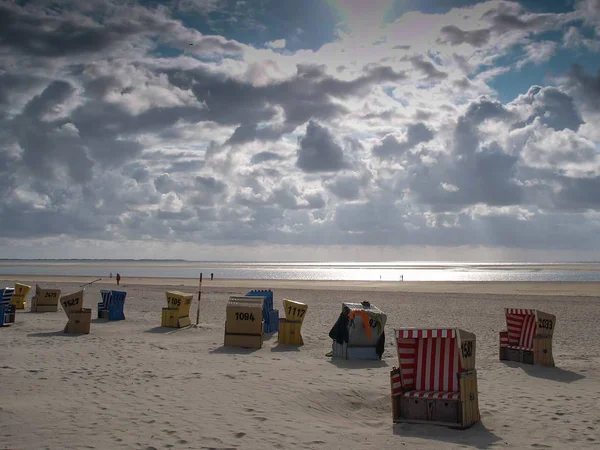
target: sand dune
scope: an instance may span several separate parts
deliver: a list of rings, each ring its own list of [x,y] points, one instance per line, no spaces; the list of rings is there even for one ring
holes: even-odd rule
[[[420,448],[598,448],[600,444],[600,358],[600,298],[590,296],[598,286],[581,283],[523,283],[354,283],[263,282],[260,286],[274,288],[276,308],[284,297],[306,302],[309,308],[303,328],[304,347],[277,346],[276,335],[269,337],[260,351],[222,348],[226,300],[230,294],[243,294],[258,283],[244,280],[222,280],[204,283],[199,327],[180,330],[160,328],[160,309],[165,305],[165,283],[193,293],[196,281],[126,279],[123,287],[128,291],[125,322],[93,322],[90,335],[72,336],[61,333],[67,316],[62,312],[39,314],[19,311],[16,324],[0,330],[0,448],[22,449],[111,448],[152,449],[174,448],[305,449],[332,448]],[[394,326],[458,326],[477,333],[477,363],[482,423],[463,431],[425,425],[391,425],[389,370],[397,361],[391,339]],[[502,307],[537,307],[559,317],[554,340],[557,369],[551,369],[499,362],[497,358],[497,332],[504,328]],[[323,356],[332,348],[327,335],[341,309],[341,301],[360,301],[368,299],[388,314],[386,350],[382,362],[335,361]],[[85,306],[95,308],[101,288],[115,285],[99,283],[85,291]],[[66,292],[74,291],[81,282],[51,277]]]

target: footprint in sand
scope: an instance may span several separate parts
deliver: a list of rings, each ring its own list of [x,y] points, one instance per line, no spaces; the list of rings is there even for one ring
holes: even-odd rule
[[[239,432],[235,434],[236,439],[237,438],[241,438],[245,436],[247,434],[243,432]]]

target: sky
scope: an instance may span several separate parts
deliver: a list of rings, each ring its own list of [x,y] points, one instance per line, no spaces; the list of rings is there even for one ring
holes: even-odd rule
[[[176,258],[196,260],[388,260],[557,261],[600,260],[600,0],[511,1],[429,0],[187,0],[149,1],[51,0],[0,1],[0,258]]]

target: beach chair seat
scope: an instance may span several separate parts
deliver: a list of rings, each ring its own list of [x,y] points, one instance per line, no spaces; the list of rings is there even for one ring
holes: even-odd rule
[[[14,293],[14,288],[5,287],[7,288],[0,289],[0,326],[6,326],[11,324],[15,322],[16,316],[16,309],[14,304],[11,304],[11,300]]]
[[[36,288],[35,293],[31,300],[31,312],[54,312],[58,311],[58,306],[61,293],[61,289],[51,288],[42,288],[36,284]]]
[[[25,309],[26,305],[26,299],[29,292],[31,288],[31,286],[20,283],[15,283],[15,291],[11,299],[11,304],[15,305],[15,309]]]
[[[283,303],[285,318],[278,318],[278,344],[295,345],[303,345],[304,343],[301,331],[302,325],[305,318],[308,307],[307,304],[287,299],[283,299]]]
[[[264,340],[264,321],[262,316],[262,312],[264,307],[264,297],[260,296],[230,296],[226,308],[226,316],[224,340],[224,346],[228,347],[261,348]]]
[[[98,303],[98,318],[111,321],[116,320],[125,320],[124,309],[124,304],[127,293],[123,291],[107,290],[100,290],[102,302]]]
[[[395,330],[395,339],[399,362],[399,367],[394,367],[390,374],[393,422],[426,423],[441,425],[457,428],[467,428],[479,420],[477,381],[477,374],[475,368],[475,334],[455,328],[431,329],[419,329],[405,328]]]
[[[89,334],[90,330],[91,318],[92,310],[89,308],[83,308],[84,291],[82,290],[63,296],[60,299],[60,303],[68,318],[68,321],[64,328],[64,333],[83,334]]]
[[[375,306],[366,301],[361,303],[343,303],[341,313],[329,333],[332,343],[332,356],[347,359],[377,360],[381,359],[385,345],[385,326],[387,319],[386,314]]]
[[[263,310],[262,315],[264,323],[264,333],[273,333],[278,331],[279,327],[279,311],[274,309],[274,299],[272,290],[251,290],[245,295],[248,297],[263,297],[264,300],[263,305]]]
[[[556,320],[556,316],[534,309],[506,308],[505,314],[507,329],[499,333],[499,359],[523,363],[550,366],[555,366],[552,352],[552,341]]]
[[[161,326],[166,327],[180,328],[190,326],[191,322],[189,314],[193,298],[193,294],[190,294],[179,291],[166,291],[167,304],[168,304],[167,308],[162,308],[162,313]]]

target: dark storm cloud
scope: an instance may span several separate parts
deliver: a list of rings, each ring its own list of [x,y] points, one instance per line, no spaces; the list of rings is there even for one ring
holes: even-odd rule
[[[445,72],[438,70],[430,61],[426,61],[423,56],[420,55],[409,58],[409,60],[415,68],[419,70],[425,74],[427,80],[437,82],[441,81],[447,78],[448,74]]]
[[[454,25],[443,26],[441,30],[442,36],[437,42],[446,42],[452,45],[459,45],[466,43],[476,47],[481,47],[487,44],[489,41],[491,34],[490,29],[483,29],[468,31],[461,30],[461,29]]]
[[[223,199],[227,192],[227,185],[226,183],[211,176],[197,176],[194,181],[194,185],[192,188],[193,194],[188,198],[194,205],[207,206],[213,206],[219,199]]]
[[[334,98],[345,99],[365,93],[374,85],[399,82],[405,78],[404,74],[393,71],[389,66],[378,66],[369,68],[364,75],[350,81],[340,80],[326,74],[321,65],[298,65],[296,74],[289,79],[264,86],[256,86],[248,83],[198,69],[187,71],[167,71],[171,83],[182,89],[191,89],[201,103],[206,105],[206,109],[199,114],[203,120],[211,120],[221,124],[246,124],[231,137],[232,142],[246,142],[254,137],[265,139],[291,132],[298,126],[303,124],[312,118],[326,120],[348,112],[344,107],[333,101]],[[285,113],[285,122],[283,128],[276,133],[268,128],[258,131],[255,124],[247,124],[250,116],[255,123],[269,121],[278,113],[273,105],[280,105]]]
[[[596,75],[587,75],[580,65],[574,65],[568,76],[568,83],[575,92],[579,100],[583,102],[589,109],[596,111],[600,111],[600,70],[597,71]]]
[[[519,123],[515,125],[516,128],[530,124],[537,118],[544,124],[558,131],[565,129],[578,130],[580,125],[584,123],[576,107],[572,97],[565,93],[554,87],[548,87],[532,86],[526,94],[521,96],[515,100],[515,103],[525,103],[533,106],[533,112],[524,123]]]
[[[202,36],[198,33],[187,30],[177,22],[162,16],[160,12],[140,7],[123,6],[105,9],[101,14],[112,12],[112,16],[103,17],[102,21],[98,22],[78,14],[58,14],[39,8],[6,4],[0,4],[0,44],[31,56],[47,58],[73,56],[90,53],[98,53],[117,48],[119,44],[138,36],[163,36],[163,41],[174,45],[187,47],[190,41],[194,44],[193,51],[200,53],[220,52],[238,54],[242,52],[242,47],[237,43],[226,40],[219,36]]]
[[[326,188],[340,199],[347,200],[355,200],[359,198],[362,191],[368,181],[368,177],[357,175],[338,175],[332,180],[326,183],[325,184]]]
[[[310,121],[307,128],[306,133],[299,141],[298,156],[296,166],[305,172],[324,172],[339,171],[347,166],[342,148],[334,139],[332,135],[326,128],[319,125],[316,122]]]
[[[258,128],[256,124],[243,124],[236,128],[236,129],[226,143],[230,145],[241,144],[255,140],[272,141],[278,140],[281,137],[282,133],[271,129],[270,127]]]
[[[547,28],[556,22],[556,18],[549,14],[545,15],[539,14],[529,18],[523,18],[508,9],[501,6],[500,8],[488,10],[482,17],[491,22],[491,29],[493,33],[501,34],[512,31],[540,31]]]
[[[421,165],[413,165],[409,170],[409,184],[420,202],[431,205],[437,211],[451,211],[467,205],[482,203],[493,206],[518,205],[522,198],[522,190],[513,180],[517,171],[518,158],[508,154],[495,142],[482,147],[478,126],[486,120],[509,120],[513,115],[499,102],[484,98],[470,104],[465,113],[458,118],[454,133],[453,152],[449,155],[440,154],[436,165],[432,167]]]
[[[251,164],[258,164],[269,161],[279,161],[283,159],[283,157],[274,152],[264,151],[265,152],[260,152],[252,156],[251,160]]]

